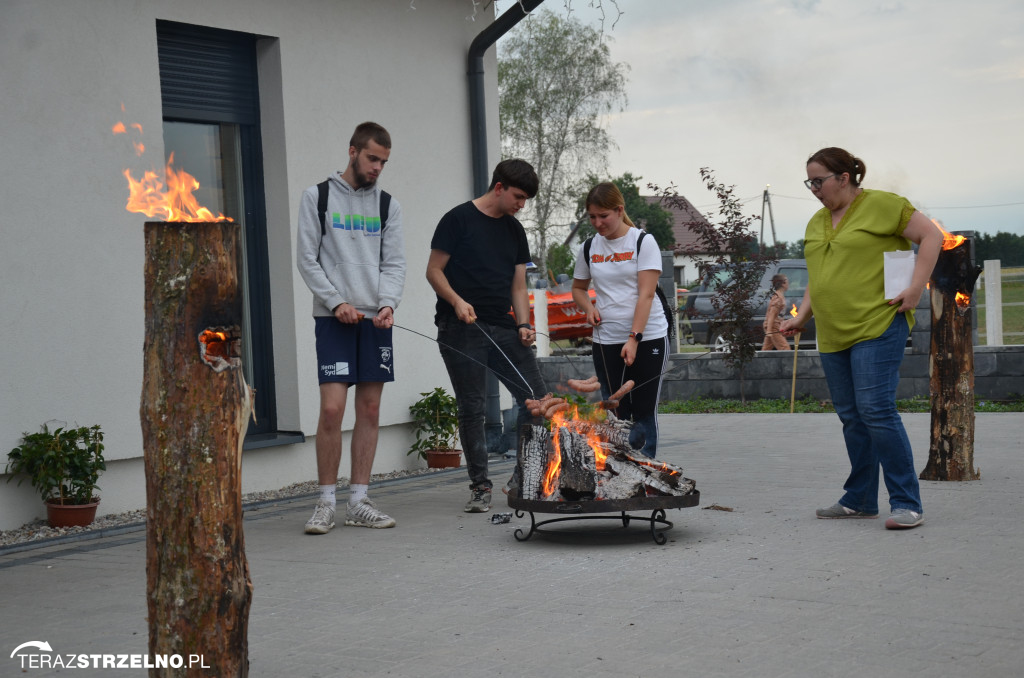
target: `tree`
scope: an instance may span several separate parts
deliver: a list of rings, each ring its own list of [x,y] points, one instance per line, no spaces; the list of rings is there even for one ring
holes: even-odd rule
[[[766,295],[757,293],[768,264],[778,260],[771,254],[758,254],[758,239],[751,226],[758,216],[745,216],[741,213],[742,203],[734,194],[734,187],[717,182],[711,169],[703,168],[699,171],[707,188],[716,195],[719,202],[719,222],[714,224],[714,215],[708,214],[705,221],[694,221],[687,224],[697,236],[697,242],[686,248],[687,253],[698,254],[715,270],[723,271],[722,280],[711,299],[718,333],[729,341],[730,351],[723,355],[724,362],[739,371],[741,400],[745,402],[744,377],[744,366],[754,358],[760,344],[760,335],[751,327],[754,314]],[[661,197],[662,204],[685,207],[684,200],[671,185],[663,190],[652,184],[651,188]]]
[[[765,247],[765,253],[772,255],[779,259],[803,259],[803,254],[804,240],[800,239],[789,244],[785,241],[780,241],[773,245]]]
[[[980,264],[986,260],[1000,260],[1003,267],[1024,266],[1024,236],[999,231],[993,236],[989,234],[978,235],[975,239],[975,261]]]
[[[552,275],[567,274],[571,277],[574,271],[575,263],[575,248],[569,245],[563,244],[553,244],[548,249],[546,260],[547,269]]]
[[[546,9],[523,21],[499,43],[498,67],[499,105],[503,157],[521,157],[532,164],[540,177],[540,187],[536,198],[528,203],[521,217],[532,236],[535,261],[545,267],[548,247],[556,229],[565,229],[572,216],[581,179],[589,172],[601,172],[605,167],[612,140],[601,126],[603,115],[626,108],[625,82],[628,66],[611,61],[607,35],[570,17],[561,17]]]
[[[665,209],[660,204],[646,201],[640,194],[639,181],[643,178],[627,172],[619,177],[609,180],[619,188],[623,195],[626,212],[635,225],[644,229],[654,237],[661,250],[672,250],[675,244],[672,213]],[[588,221],[585,206],[585,191],[602,180],[593,175],[588,175],[586,183],[586,188],[577,203],[577,217],[579,226],[576,232],[576,239],[581,242],[595,233]]]

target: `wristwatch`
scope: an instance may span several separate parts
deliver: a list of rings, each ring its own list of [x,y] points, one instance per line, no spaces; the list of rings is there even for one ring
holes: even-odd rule
[[[640,332],[635,332],[631,331],[629,335],[629,338],[631,338],[635,339],[638,344],[642,341],[642,333]]]
[[[517,326],[517,330],[525,328],[525,329],[532,330],[533,328],[531,324],[529,323],[523,323],[518,325]]]

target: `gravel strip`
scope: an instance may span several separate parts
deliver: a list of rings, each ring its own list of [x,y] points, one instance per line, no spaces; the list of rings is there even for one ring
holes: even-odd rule
[[[96,536],[145,528],[146,510],[141,509],[118,514],[110,514],[101,516],[88,526],[64,528],[50,528],[44,520],[38,520],[15,529],[0,531],[0,549],[37,542],[50,543],[64,541],[63,537],[85,536],[96,532]],[[316,495],[319,491],[319,484],[315,481],[294,484],[277,490],[262,491],[243,495],[243,506],[261,505],[299,497]],[[441,472],[451,471],[457,469],[417,469],[372,475],[371,484]],[[341,478],[338,483],[338,488],[347,488],[348,478]],[[464,466],[456,470],[464,470]]]

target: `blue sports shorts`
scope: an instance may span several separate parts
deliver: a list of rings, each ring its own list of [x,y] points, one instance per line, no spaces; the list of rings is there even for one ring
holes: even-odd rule
[[[319,383],[339,382],[344,383],[379,382],[394,382],[393,363],[392,329],[377,329],[369,318],[354,324],[345,324],[332,317],[314,317]]]

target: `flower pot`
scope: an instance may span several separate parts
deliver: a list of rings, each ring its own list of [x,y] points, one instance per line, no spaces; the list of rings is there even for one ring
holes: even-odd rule
[[[461,450],[428,450],[426,453],[428,468],[452,468],[461,466]]]
[[[86,504],[66,504],[52,503],[52,499],[46,502],[48,521],[50,526],[56,528],[82,526],[86,526],[94,521],[97,510],[99,498],[94,498],[93,502]]]

